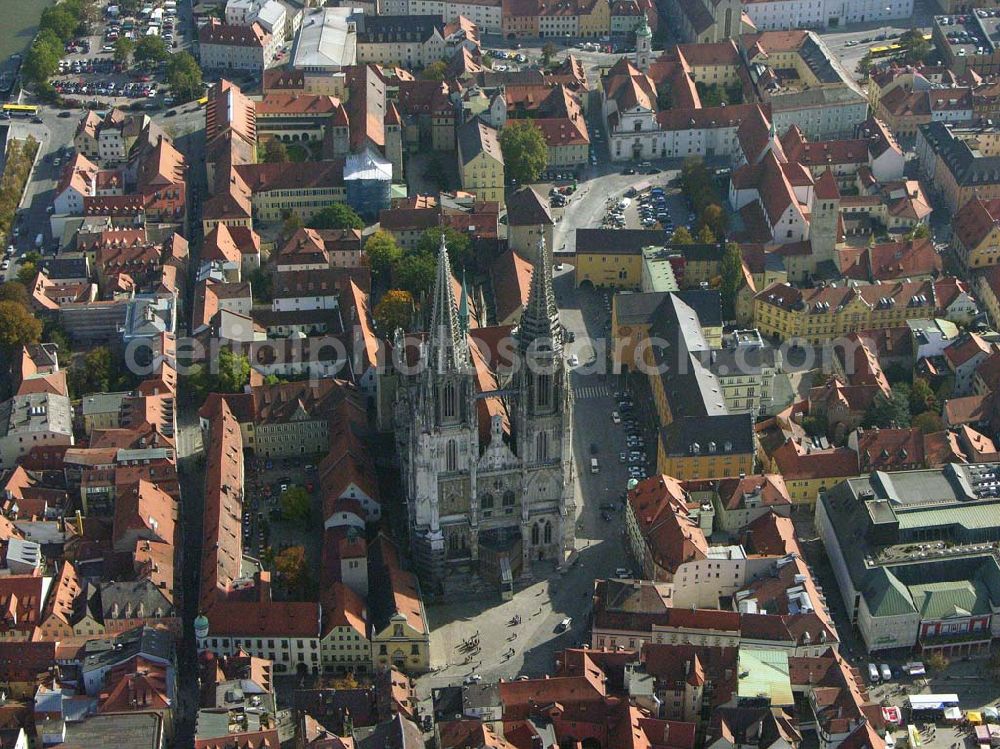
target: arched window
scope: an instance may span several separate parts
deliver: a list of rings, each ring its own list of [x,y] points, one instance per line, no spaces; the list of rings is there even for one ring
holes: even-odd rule
[[[552,526],[550,521],[546,521],[544,529],[544,542],[548,544],[552,542]]]
[[[515,495],[513,491],[509,490],[504,492],[502,499],[502,505],[506,508],[515,506]]]
[[[536,524],[532,526],[531,535],[531,542],[533,546],[539,544],[539,537],[540,535],[539,530],[539,526]]]
[[[446,471],[457,471],[457,445],[455,440],[452,439],[448,441],[446,448]]]
[[[542,461],[548,460],[548,432],[543,431],[536,434],[536,452],[537,460]]]
[[[727,7],[725,14],[725,38],[732,38],[732,9]]]
[[[494,506],[494,498],[491,493],[487,493],[482,496],[481,501],[481,508],[485,510],[492,509]]]
[[[443,392],[442,414],[444,418],[454,418],[457,412],[456,393],[454,384],[449,382],[444,385]]]

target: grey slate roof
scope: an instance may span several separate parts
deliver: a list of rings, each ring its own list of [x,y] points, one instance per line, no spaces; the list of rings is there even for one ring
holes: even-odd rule
[[[754,432],[752,415],[748,413],[707,416],[690,416],[677,419],[661,429],[661,439],[667,455],[693,455],[693,446],[697,445],[699,455],[708,455],[745,454],[754,452]]]

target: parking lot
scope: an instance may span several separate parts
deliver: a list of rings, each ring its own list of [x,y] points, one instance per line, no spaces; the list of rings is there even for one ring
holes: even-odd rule
[[[314,582],[318,582],[322,546],[321,499],[318,491],[316,465],[321,456],[315,456],[312,463],[299,460],[248,458],[245,466],[247,479],[243,518],[243,543],[246,554],[258,560],[268,556],[267,548],[274,557],[289,546],[301,546],[305,548],[307,566]],[[284,517],[281,498],[286,491],[296,487],[304,488],[312,499],[311,514],[308,522]]]

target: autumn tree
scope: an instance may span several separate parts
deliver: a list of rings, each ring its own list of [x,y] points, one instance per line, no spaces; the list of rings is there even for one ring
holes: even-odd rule
[[[944,654],[939,651],[934,651],[927,656],[924,661],[928,669],[934,672],[940,672],[947,668],[949,664],[949,660]]]
[[[374,315],[382,335],[389,335],[397,328],[407,329],[410,322],[414,306],[413,296],[409,291],[398,289],[392,289],[386,293],[375,308]]]
[[[26,260],[19,268],[16,275],[16,280],[21,284],[27,288],[32,286],[37,275],[38,271],[36,264]]]
[[[716,237],[711,228],[706,225],[701,227],[701,228],[697,235],[697,242],[704,244],[712,244],[716,242]]]
[[[364,250],[369,262],[373,274],[381,279],[387,279],[391,276],[392,268],[402,257],[403,253],[392,234],[380,229],[371,234],[365,243]]]
[[[289,156],[287,148],[281,141],[276,138],[270,138],[265,141],[262,147],[263,153],[263,163],[285,163],[289,161]]]
[[[2,300],[0,304],[0,351],[7,357],[13,356],[16,351],[25,345],[38,342],[43,328],[42,322],[34,317],[29,309],[16,301]]]
[[[305,225],[300,215],[293,211],[288,213],[284,218],[282,226],[282,238],[286,241],[300,229]]]
[[[26,286],[16,281],[9,281],[0,285],[0,301],[7,301],[16,302],[29,309],[32,302]]]
[[[558,52],[558,48],[550,41],[545,44],[542,48],[541,53],[543,65],[545,67],[549,67],[552,63],[555,57]]]
[[[686,226],[679,226],[672,235],[671,242],[673,244],[694,244],[694,239]]]
[[[288,519],[305,524],[309,521],[311,513],[312,502],[309,494],[304,487],[298,486],[290,486],[286,491],[281,494],[281,506],[283,516]]]
[[[277,554],[274,559],[274,566],[279,576],[288,591],[302,596],[308,584],[309,576],[304,546],[290,546]]]
[[[507,178],[522,184],[536,182],[547,163],[548,153],[544,136],[539,126],[530,120],[515,120],[507,122],[500,134],[499,139]]]
[[[701,211],[699,223],[700,229],[709,228],[716,238],[721,239],[725,237],[728,221],[725,211],[718,203],[710,203]]]
[[[915,414],[919,414],[925,411],[938,411],[938,403],[937,398],[933,390],[925,379],[916,376],[913,381],[909,394],[909,404],[911,413]]]
[[[425,67],[420,76],[423,80],[436,81],[443,81],[447,71],[447,65],[445,61],[441,60],[437,60],[432,62]]]

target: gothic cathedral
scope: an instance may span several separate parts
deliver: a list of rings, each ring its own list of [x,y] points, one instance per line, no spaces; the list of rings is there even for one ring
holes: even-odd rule
[[[443,236],[437,260],[429,333],[419,341],[419,363],[398,387],[394,415],[409,522],[411,551],[422,580],[430,590],[446,591],[449,568],[469,564],[486,578],[499,583],[531,573],[532,565],[545,559],[563,565],[575,542],[575,499],[572,442],[572,397],[563,347],[563,334],[553,291],[550,253],[541,245],[535,261],[528,300],[518,327],[505,334],[506,329],[469,327],[468,302],[464,282],[458,304],[448,253]]]

